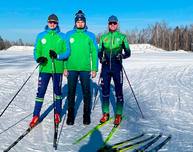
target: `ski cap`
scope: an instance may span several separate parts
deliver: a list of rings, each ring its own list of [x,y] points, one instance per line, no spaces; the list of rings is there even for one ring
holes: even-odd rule
[[[83,10],[79,10],[75,15],[75,23],[78,21],[84,21],[86,24],[86,20],[85,15],[82,11]]]
[[[48,21],[48,22],[51,21],[57,22],[58,24],[58,18],[55,14],[51,14],[50,16],[49,14]]]
[[[115,16],[113,15],[108,18],[108,22],[118,22],[118,18]]]

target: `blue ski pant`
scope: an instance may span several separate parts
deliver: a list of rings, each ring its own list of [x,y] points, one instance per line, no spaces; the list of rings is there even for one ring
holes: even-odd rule
[[[56,112],[60,114],[61,113],[62,97],[61,91],[62,81],[63,74],[54,73],[54,79],[51,73],[41,73],[40,71],[39,75],[38,84],[37,94],[36,97],[34,110],[33,115],[35,116],[39,116],[40,114],[41,109],[44,99],[44,98],[50,78],[52,78],[52,79],[54,86],[55,101],[53,101],[55,106]]]
[[[102,109],[103,113],[109,113],[109,104],[110,90],[111,78],[113,78],[114,83],[115,87],[115,91],[117,100],[116,105],[116,114],[118,114],[122,115],[124,99],[123,101],[123,78],[122,67],[121,63],[111,63],[111,65],[108,63],[103,63],[102,66],[101,80],[102,94]]]

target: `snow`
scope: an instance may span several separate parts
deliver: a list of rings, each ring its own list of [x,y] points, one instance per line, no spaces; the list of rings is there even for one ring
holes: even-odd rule
[[[120,127],[109,142],[110,145],[124,140],[130,138],[143,132],[150,134],[157,134],[162,131],[164,137],[170,134],[172,135],[172,140],[159,151],[180,152],[189,152],[193,151],[193,101],[193,61],[192,63],[193,54],[181,51],[174,51],[170,52],[162,51],[144,44],[145,45],[131,45],[131,49],[134,49],[131,57],[123,62],[126,71],[133,89],[146,119],[142,119],[134,98],[125,77],[124,78],[124,97],[125,101],[124,108],[124,114],[126,118],[122,123]],[[15,99],[0,119],[0,151],[2,151],[15,141],[26,129],[31,119],[34,106],[34,100],[36,95],[38,71],[36,71],[29,81]],[[78,144],[74,146],[72,143],[91,129],[99,122],[101,115],[101,95],[91,116],[92,122],[89,126],[83,126],[82,121],[83,109],[80,83],[77,88],[76,106],[77,112],[74,126],[68,126],[64,123],[57,151],[79,152],[94,151],[101,146],[112,127],[112,122],[106,125]],[[15,49],[0,52],[0,111],[2,111],[27,78],[35,68],[36,64],[33,59],[33,49],[20,49],[16,47]],[[50,108],[46,113],[44,112],[52,103],[52,81],[50,81],[42,110],[42,114],[48,114],[40,125],[35,128],[14,147],[9,151],[30,152],[53,152],[53,112]],[[63,91],[63,112],[65,117],[67,107],[66,98],[67,91],[66,78],[64,77],[62,89]],[[111,99],[112,105],[110,108],[112,117],[114,114],[115,100],[114,95],[114,87],[112,82],[111,91]],[[99,75],[93,81],[93,97],[96,90]],[[6,131],[4,130],[18,122],[18,123]]]
[[[157,51],[157,53],[165,51],[166,50],[161,49],[149,44],[130,44],[130,49],[136,53],[149,53],[153,52],[156,53]]]
[[[34,49],[34,47],[32,46],[11,46],[11,47],[6,50],[9,51],[30,51]]]

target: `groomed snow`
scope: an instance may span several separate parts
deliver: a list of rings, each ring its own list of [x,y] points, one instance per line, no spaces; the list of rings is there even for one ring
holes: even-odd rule
[[[123,64],[127,73],[133,89],[146,119],[142,119],[128,84],[124,76],[124,97],[125,101],[124,114],[127,118],[122,123],[120,127],[109,142],[110,145],[124,140],[144,132],[151,134],[163,133],[163,138],[170,134],[172,135],[172,140],[159,151],[180,152],[189,152],[193,151],[193,93],[193,61],[192,63],[193,54],[185,52],[168,52],[151,47],[146,48],[145,45],[130,46],[133,52],[131,58],[125,60]],[[38,70],[35,73],[4,114],[0,119],[0,151],[4,150],[20,136],[26,129],[32,117],[32,113],[36,94]],[[33,48],[24,50],[17,48],[7,51],[0,51],[0,111],[2,111],[33,70],[37,64],[33,60]],[[105,126],[77,145],[71,144],[76,140],[97,124],[101,116],[101,101],[99,97],[96,107],[91,116],[93,122],[88,126],[82,125],[82,115],[83,113],[81,88],[79,83],[77,89],[76,107],[77,113],[74,127],[64,124],[58,147],[58,152],[87,152],[92,152],[99,148],[112,127],[111,123]],[[10,151],[16,152],[53,152],[54,150],[52,145],[53,141],[53,110],[48,110],[47,113],[43,113],[52,103],[52,85],[50,81],[42,110],[42,113],[48,114],[40,125],[35,128],[21,141]],[[63,79],[63,103],[64,107],[63,112],[65,116],[66,110],[66,97],[67,91],[66,78]],[[111,114],[113,117],[113,111],[115,104],[114,91],[114,87],[112,82],[111,91],[111,101],[113,106],[111,106]],[[99,75],[98,73],[97,78],[93,79],[93,96],[94,96]],[[26,118],[13,127],[6,131],[5,129],[24,118]],[[149,54],[146,50],[150,50]]]

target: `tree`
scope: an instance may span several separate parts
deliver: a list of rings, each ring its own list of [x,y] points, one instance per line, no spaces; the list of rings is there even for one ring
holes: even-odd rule
[[[0,50],[6,49],[5,48],[5,46],[4,41],[0,35]]]
[[[24,46],[24,44],[21,38],[20,38],[17,43],[18,43],[19,46]]]

